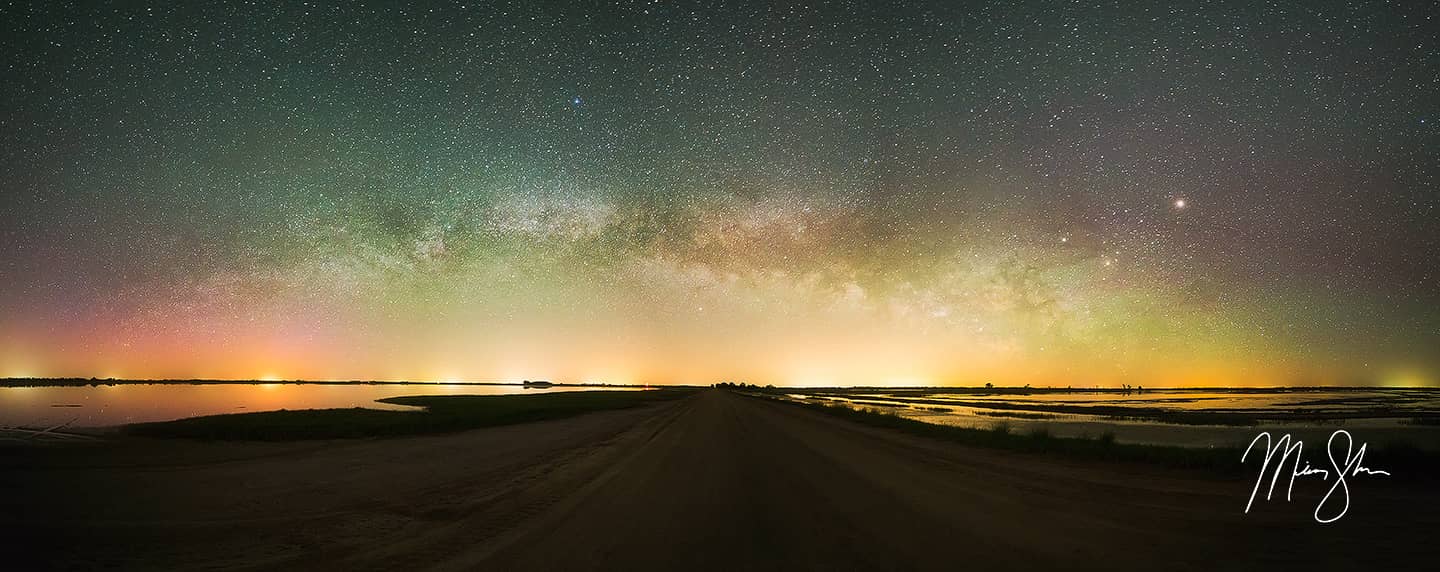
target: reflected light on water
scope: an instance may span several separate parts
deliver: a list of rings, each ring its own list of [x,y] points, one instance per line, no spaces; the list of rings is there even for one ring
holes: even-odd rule
[[[1361,430],[1378,440],[1405,439],[1423,448],[1440,448],[1440,428],[1413,420],[1440,416],[1440,389],[1233,389],[1222,391],[1159,389],[1142,391],[1053,391],[1006,388],[993,390],[954,390],[879,389],[867,391],[823,390],[788,392],[787,398],[878,410],[929,423],[990,430],[1001,423],[1020,433],[1041,429],[1061,437],[1093,436],[1108,432],[1119,442],[1199,446],[1243,445],[1260,430],[1328,433],[1338,426]]]
[[[298,384],[276,383],[234,384],[182,384],[138,384],[53,387],[0,387],[0,426],[49,426],[68,423],[75,427],[107,426],[206,415],[265,411],[364,407],[372,409],[404,410],[410,408],[375,402],[382,398],[412,395],[494,395],[623,388],[588,388],[562,387],[540,390],[511,385],[402,384]]]

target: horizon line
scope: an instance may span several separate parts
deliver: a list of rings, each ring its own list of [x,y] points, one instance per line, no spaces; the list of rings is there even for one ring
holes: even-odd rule
[[[1034,385],[883,385],[794,385],[758,384],[730,381],[719,381],[701,384],[689,383],[617,383],[600,381],[566,382],[541,379],[524,379],[520,381],[430,380],[304,379],[208,378],[114,378],[60,376],[56,377],[0,377],[0,386],[27,387],[23,385],[10,385],[14,382],[68,381],[89,384],[221,384],[362,385],[435,385],[516,386],[539,382],[557,386],[590,387],[711,387],[726,383],[763,389],[879,389],[894,390],[917,389],[1063,390],[1103,390],[1126,391],[1145,390],[1144,386],[1127,384],[1078,386]],[[1259,390],[1284,389],[1440,389],[1436,387],[1411,385],[1400,386],[1345,384],[1332,385],[1275,385],[1151,386],[1151,389],[1178,390],[1255,389]]]

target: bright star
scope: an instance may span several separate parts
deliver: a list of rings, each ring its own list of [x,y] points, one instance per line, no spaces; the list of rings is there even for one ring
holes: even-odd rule
[[[1186,203],[1185,199],[1176,199],[1174,202],[1174,207],[1177,209],[1182,209],[1186,208],[1187,203]]]

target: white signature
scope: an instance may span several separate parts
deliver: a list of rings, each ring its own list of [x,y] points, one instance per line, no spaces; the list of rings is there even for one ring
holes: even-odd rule
[[[1350,493],[1346,477],[1361,475],[1390,476],[1390,472],[1364,467],[1363,461],[1367,445],[1363,443],[1355,451],[1353,439],[1348,431],[1341,429],[1332,433],[1327,443],[1326,451],[1330,461],[1331,469],[1314,468],[1307,462],[1302,465],[1303,441],[1291,437],[1288,433],[1273,441],[1269,432],[1262,432],[1250,443],[1241,459],[1243,464],[1262,437],[1265,441],[1265,457],[1245,510],[1247,515],[1274,459],[1272,476],[1265,500],[1270,500],[1286,463],[1293,453],[1294,458],[1286,491],[1286,501],[1290,502],[1296,477],[1318,475],[1328,482],[1333,473],[1335,480],[1312,514],[1317,522],[1328,523],[1338,520],[1347,513],[1350,505]],[[1344,456],[1337,458],[1337,438],[1343,436]],[[1325,509],[1336,503],[1341,503],[1338,511]],[[1336,502],[1331,501],[1338,489],[1341,493]]]

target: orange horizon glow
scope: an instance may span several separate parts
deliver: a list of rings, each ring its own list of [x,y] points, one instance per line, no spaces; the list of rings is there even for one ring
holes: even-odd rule
[[[369,267],[345,268],[325,259],[271,270],[219,273],[197,281],[149,284],[83,320],[57,323],[46,313],[0,321],[0,376],[159,379],[310,380],[483,380],[705,385],[725,381],[782,386],[984,386],[1088,387],[1437,386],[1437,356],[1421,347],[1424,338],[1387,332],[1379,316],[1406,310],[1360,294],[1343,300],[1327,292],[1294,287],[1252,292],[1243,304],[1197,300],[1171,272],[1117,266],[1112,254],[1009,247],[975,240],[941,271],[908,268],[885,280],[864,278],[853,266],[832,262],[808,273],[708,259],[700,252],[686,258],[640,257],[596,275],[569,275],[560,267],[523,285],[503,282],[479,290],[469,285],[494,283],[494,261],[483,260],[439,273],[373,277]],[[1342,337],[1334,324],[1351,324]]]
[[[1078,368],[1057,366],[1005,370],[1002,366],[989,369],[953,367],[948,369],[895,368],[888,361],[860,364],[853,360],[838,361],[833,365],[779,367],[780,373],[768,374],[760,367],[707,370],[703,367],[685,368],[675,366],[644,368],[557,367],[510,365],[502,375],[436,374],[420,370],[409,374],[391,367],[391,374],[380,376],[364,375],[365,363],[358,362],[350,369],[317,367],[300,361],[267,360],[264,367],[257,367],[240,357],[230,361],[218,360],[190,368],[177,366],[148,368],[138,365],[123,369],[124,375],[111,368],[100,372],[82,367],[48,367],[36,364],[26,368],[0,368],[0,377],[14,379],[72,378],[127,381],[196,380],[274,382],[394,382],[430,384],[517,383],[527,380],[545,380],[558,383],[628,385],[709,385],[723,381],[786,387],[981,387],[988,383],[1003,387],[1117,387],[1124,384],[1152,387],[1321,387],[1328,386],[1437,387],[1436,379],[1416,370],[1389,369],[1368,377],[1316,372],[1304,377],[1281,368],[1269,369],[1222,365],[1190,365],[1168,371],[1152,369],[1141,374],[1083,375],[1072,373]]]

